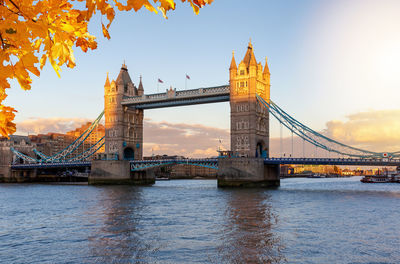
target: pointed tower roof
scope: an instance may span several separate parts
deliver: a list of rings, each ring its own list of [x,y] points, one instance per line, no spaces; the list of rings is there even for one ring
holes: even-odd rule
[[[109,74],[107,71],[107,74],[106,81],[104,86],[107,87],[111,86],[110,85]]]
[[[120,72],[116,80],[117,85],[118,84],[122,84],[125,85],[129,83],[132,83],[131,79],[129,75],[127,67],[124,62],[121,68]]]
[[[265,65],[264,69],[263,74],[270,74],[269,67],[268,68],[267,56],[265,59]]]
[[[253,50],[253,47],[250,39],[248,46],[245,56],[243,60],[247,68],[251,65],[257,65]]]
[[[142,76],[140,74],[140,80],[138,88],[138,90],[143,90],[141,91],[145,90],[143,88],[142,80]]]
[[[229,70],[230,68],[230,70],[233,69],[237,69],[237,67],[234,56],[234,51],[232,51],[232,58],[230,66]]]

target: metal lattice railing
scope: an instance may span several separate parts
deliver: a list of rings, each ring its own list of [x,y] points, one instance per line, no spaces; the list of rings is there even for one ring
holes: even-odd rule
[[[74,156],[74,151],[78,149],[85,141],[91,134],[98,125],[100,121],[104,114],[104,110],[101,113],[83,133],[72,143],[64,149],[54,155],[48,156],[34,148],[33,152],[41,159],[37,158],[31,157],[18,151],[14,148],[11,148],[11,151],[18,157],[24,160],[29,163],[46,163],[63,162],[82,161],[88,158],[98,151],[104,144],[104,137],[103,137],[93,145],[89,147],[89,148]]]

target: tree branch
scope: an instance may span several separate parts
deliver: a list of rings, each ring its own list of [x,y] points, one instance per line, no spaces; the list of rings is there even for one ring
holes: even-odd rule
[[[5,46],[3,45],[5,45],[4,41],[2,37],[2,35],[0,32],[0,37],[2,49],[5,50]]]

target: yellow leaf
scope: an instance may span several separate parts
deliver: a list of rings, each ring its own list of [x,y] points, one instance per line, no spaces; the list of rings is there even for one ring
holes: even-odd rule
[[[39,48],[42,42],[42,39],[39,39],[35,41],[35,43],[34,48],[37,49]]]
[[[8,134],[13,134],[16,130],[16,124],[12,122],[14,119],[16,110],[10,107],[7,107],[1,104],[0,105],[0,135],[4,136],[8,138],[9,138]]]
[[[47,56],[45,55],[43,55],[40,60],[40,69],[42,70],[46,62],[47,58]]]
[[[75,27],[74,27],[70,24],[62,23],[60,27],[61,27],[61,29],[69,33],[73,32],[75,31]]]

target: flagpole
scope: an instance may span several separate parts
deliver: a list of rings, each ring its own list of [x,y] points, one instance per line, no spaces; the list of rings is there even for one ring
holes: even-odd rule
[[[187,78],[185,74],[185,90],[187,90]]]
[[[159,81],[157,79],[157,93],[159,93]]]

